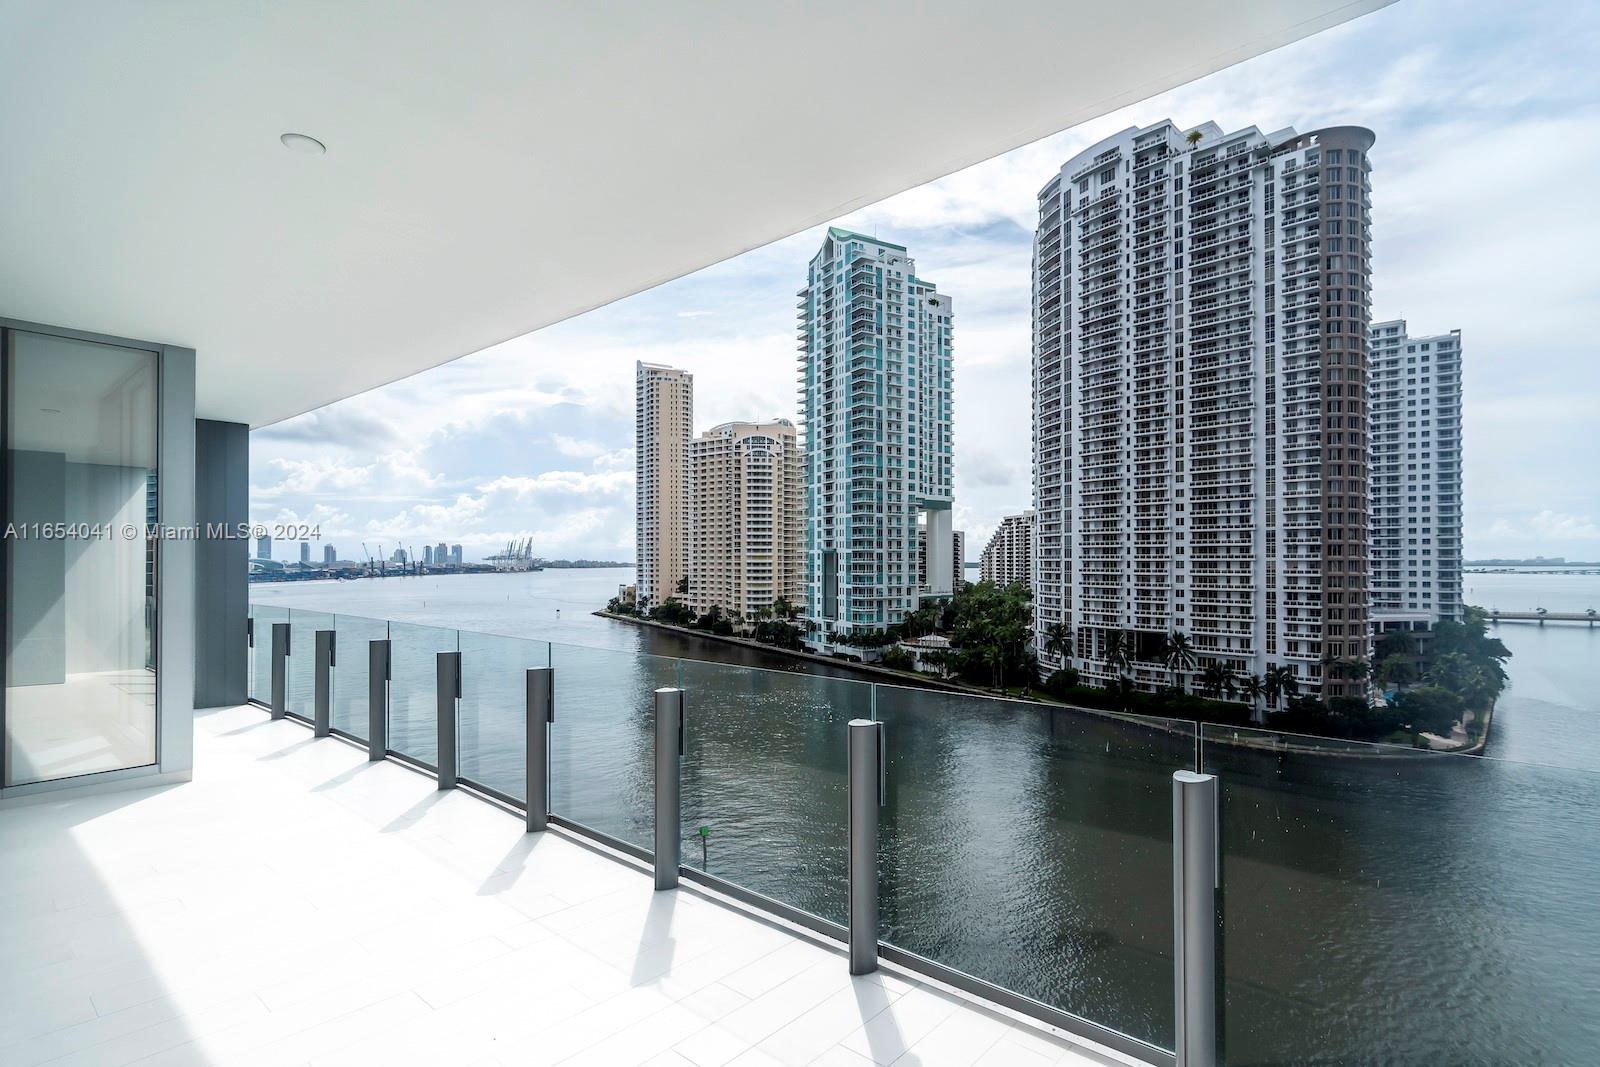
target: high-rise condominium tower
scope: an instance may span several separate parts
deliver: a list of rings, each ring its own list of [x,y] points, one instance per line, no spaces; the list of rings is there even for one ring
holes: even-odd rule
[[[1031,584],[1032,566],[1032,547],[1035,534],[1036,512],[1030,508],[1021,513],[1005,517],[995,531],[983,552],[980,562],[981,580],[993,582],[1002,587],[1017,583]]]
[[[331,545],[324,545],[323,560],[324,564],[330,564],[337,561],[337,552],[335,546]]]
[[[258,536],[256,543],[256,558],[266,560],[272,559],[272,540],[270,536]]]
[[[1100,680],[1121,672],[1107,664],[1108,638],[1119,630],[1131,638],[1134,679],[1146,688],[1169,682],[1159,654],[1166,634],[1184,633],[1202,661],[1258,674],[1275,665],[1292,667],[1303,693],[1327,696],[1357,693],[1362,683],[1329,663],[1365,656],[1367,620],[1367,474],[1366,349],[1369,318],[1369,151],[1375,135],[1356,126],[1263,134],[1253,127],[1226,135],[1212,122],[1188,132],[1164,122],[1112,136],[1069,161],[1040,193],[1033,271],[1034,480],[1038,525],[1034,579],[1037,630],[1065,622],[1073,636],[1071,665]],[[1045,670],[1063,665],[1045,653]]]
[[[687,572],[689,498],[688,493],[688,452],[693,420],[693,375],[683,370],[640,362],[636,366],[636,540],[638,595],[641,608],[658,606],[676,595]]]
[[[1462,615],[1462,500],[1461,331],[1429,337],[1409,337],[1404,319],[1373,324],[1370,333],[1369,378],[1372,542],[1371,619],[1377,631],[1428,629],[1441,620],[1459,620]]]
[[[806,614],[815,641],[826,646],[835,635],[883,630],[917,607],[923,592],[948,595],[952,574],[951,300],[918,276],[905,247],[832,228],[809,266],[806,287],[799,292],[800,387],[806,486]],[[918,516],[925,514],[930,534],[929,591],[919,587]]]
[[[929,579],[927,556],[927,524],[923,521],[918,528],[918,576],[919,588],[929,596],[944,596],[960,590],[964,586],[965,546],[965,532],[958,530],[952,531],[950,537],[951,550],[948,557],[950,581],[949,589],[933,593],[934,583]]]
[[[798,608],[803,594],[804,563],[801,551],[804,492],[795,426],[782,419],[756,423],[737,422],[720,425],[692,440],[690,448],[689,587],[686,602],[699,614],[718,606],[725,615],[738,615],[748,620],[781,598]]]

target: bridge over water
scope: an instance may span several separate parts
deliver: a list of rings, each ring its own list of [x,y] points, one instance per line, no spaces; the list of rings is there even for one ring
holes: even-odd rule
[[[1585,612],[1555,612],[1542,610],[1528,611],[1502,611],[1495,609],[1486,609],[1488,621],[1492,623],[1507,622],[1531,622],[1541,625],[1547,622],[1585,623],[1592,627],[1600,622],[1600,616],[1595,609],[1590,609]]]

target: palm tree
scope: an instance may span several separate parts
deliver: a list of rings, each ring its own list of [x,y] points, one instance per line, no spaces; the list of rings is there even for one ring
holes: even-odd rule
[[[1047,655],[1061,659],[1064,663],[1066,658],[1071,654],[1072,644],[1071,630],[1063,622],[1056,622],[1049,625],[1044,632],[1044,649]]]
[[[1106,636],[1105,649],[1105,662],[1109,672],[1113,674],[1123,674],[1131,669],[1132,659],[1132,648],[1127,634],[1123,631],[1109,631]]]
[[[1233,672],[1221,664],[1214,662],[1207,664],[1201,674],[1201,688],[1215,699],[1220,699],[1225,695],[1232,695],[1235,685]]]
[[[1298,694],[1298,682],[1291,668],[1269,663],[1263,681],[1264,691],[1271,707],[1276,708],[1280,697],[1291,698]]]
[[[1251,673],[1240,679],[1238,683],[1239,694],[1248,701],[1252,713],[1256,711],[1257,704],[1265,694],[1266,688],[1264,679],[1259,674]]]
[[[1201,130],[1193,130],[1188,133],[1185,139],[1188,145],[1192,148],[1199,143],[1203,136]]]
[[[1175,631],[1163,640],[1163,660],[1166,667],[1172,672],[1174,687],[1187,691],[1180,679],[1180,674],[1193,671],[1197,661],[1193,645],[1182,631]]]

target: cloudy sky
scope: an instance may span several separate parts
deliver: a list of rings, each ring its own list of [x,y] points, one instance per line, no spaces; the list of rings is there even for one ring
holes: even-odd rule
[[[1357,124],[1373,128],[1374,319],[1407,318],[1413,334],[1463,330],[1465,362],[1466,550],[1469,557],[1537,554],[1600,559],[1600,365],[1594,324],[1600,321],[1600,5],[1564,2],[1515,5],[1403,0],[1389,9],[882,202],[835,223],[907,245],[918,270],[954,298],[956,514],[974,559],[1000,517],[1030,505],[1029,255],[1037,190],[1076,152],[1112,132],[1170,117],[1184,128],[1215,119],[1225,130]],[[795,415],[794,294],[821,239],[819,227],[594,312],[252,434],[252,518],[258,522],[315,521],[344,558],[360,558],[360,546],[462,542],[470,559],[528,534],[545,556],[633,559],[633,370],[636,359],[685,367],[696,375],[696,432],[726,420]]]

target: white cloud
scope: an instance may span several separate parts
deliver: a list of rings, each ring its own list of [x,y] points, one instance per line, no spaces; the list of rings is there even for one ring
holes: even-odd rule
[[[955,299],[957,524],[968,531],[973,559],[999,518],[1030,505],[1030,336],[1028,288],[1037,191],[1072,155],[1117,130],[1170,117],[1182,125],[1213,119],[1225,128],[1364,124],[1374,129],[1374,313],[1409,320],[1415,332],[1463,331],[1468,555],[1502,554],[1497,545],[1554,555],[1593,542],[1600,481],[1584,447],[1596,434],[1600,373],[1588,327],[1600,312],[1591,249],[1600,244],[1600,217],[1586,207],[1600,162],[1600,7],[1549,2],[1526,7],[1411,0],[853,213],[837,223],[907,244],[924,274]],[[396,537],[436,521],[494,549],[520,531],[592,555],[626,551],[632,540],[633,369],[636,359],[684,367],[696,375],[696,429],[735,419],[796,416],[794,296],[822,232],[815,228],[607,307],[252,435],[256,513],[307,514],[324,505],[342,510],[344,527]]]

